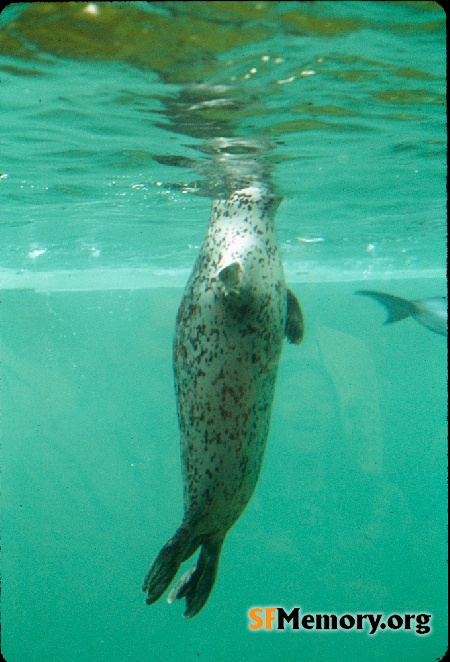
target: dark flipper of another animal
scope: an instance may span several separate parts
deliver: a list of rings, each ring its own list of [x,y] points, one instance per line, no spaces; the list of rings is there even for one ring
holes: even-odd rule
[[[287,338],[290,343],[299,344],[302,342],[304,335],[304,322],[302,310],[298,300],[291,290],[287,289],[287,304],[286,327],[285,333]]]
[[[406,299],[399,297],[376,291],[366,290],[360,290],[354,293],[373,297],[386,307],[388,312],[388,316],[384,323],[389,324],[399,321],[413,315],[416,311],[416,307],[414,303]]]

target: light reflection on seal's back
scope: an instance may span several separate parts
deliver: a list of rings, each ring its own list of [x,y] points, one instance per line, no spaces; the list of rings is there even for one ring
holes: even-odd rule
[[[183,562],[201,546],[200,556],[195,566],[185,574],[170,595],[169,600],[187,598],[185,616],[190,617],[198,613],[207,601],[215,581],[221,548],[227,533],[240,516],[253,494],[260,472],[269,429],[272,404],[283,340],[286,335],[291,342],[300,343],[303,335],[303,321],[300,306],[293,294],[286,289],[283,268],[275,236],[274,215],[282,199],[263,186],[253,185],[234,192],[227,199],[214,201],[206,236],[186,289],[178,312],[174,348],[174,363],[184,485],[184,519],[178,530],[162,549],[144,581],[143,590],[148,592],[147,603],[152,604],[165,592]]]

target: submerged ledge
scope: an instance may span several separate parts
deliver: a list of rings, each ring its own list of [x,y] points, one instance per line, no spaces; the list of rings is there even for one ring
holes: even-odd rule
[[[148,267],[142,268],[114,268],[78,270],[34,271],[18,271],[11,269],[0,269],[0,290],[30,289],[39,292],[115,290],[153,289],[154,288],[180,288],[184,287],[190,274],[191,269],[164,269]],[[300,265],[285,265],[286,279],[287,283],[315,283],[413,279],[446,279],[446,272],[445,268],[401,269],[389,269],[374,265],[356,265],[347,268],[336,265],[331,266],[304,263]]]

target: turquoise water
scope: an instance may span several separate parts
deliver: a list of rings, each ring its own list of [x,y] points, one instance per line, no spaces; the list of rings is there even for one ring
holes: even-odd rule
[[[2,653],[9,662],[226,660],[421,661],[440,659],[447,648],[447,503],[446,340],[411,319],[383,327],[386,311],[374,300],[353,295],[357,289],[376,289],[413,300],[446,294],[445,16],[436,3],[219,3],[92,4],[41,4],[10,6],[0,16],[1,263],[2,493]],[[146,605],[141,586],[145,572],[182,518],[182,489],[171,353],[176,310],[207,225],[211,200],[222,188],[220,168],[208,147],[218,137],[271,141],[263,160],[283,201],[276,218],[288,283],[302,303],[307,326],[304,344],[284,347],[269,442],[260,481],[251,503],[227,537],[215,588],[204,610],[195,619],[182,619],[182,603]],[[248,610],[255,606],[301,607],[303,613],[432,614],[431,633],[422,636],[411,631],[266,632],[248,630]]]

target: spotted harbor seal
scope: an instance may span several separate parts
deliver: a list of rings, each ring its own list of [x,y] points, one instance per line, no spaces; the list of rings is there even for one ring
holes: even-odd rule
[[[252,496],[259,477],[268,434],[274,392],[283,338],[299,345],[303,336],[303,319],[300,305],[294,295],[286,289],[283,268],[275,236],[274,215],[282,198],[261,186],[254,185],[235,191],[226,199],[214,201],[207,233],[183,296],[177,317],[174,347],[174,366],[184,485],[184,519],[175,534],[162,549],[145,578],[143,588],[148,594],[146,601],[150,605],[160,598],[174,578],[181,564],[202,547],[197,562],[181,579],[169,595],[168,601],[186,598],[185,617],[195,616],[204,606],[212,590],[217,573],[220,553],[226,534],[239,518]]]
[[[388,317],[384,324],[390,324],[401,320],[411,316],[428,329],[440,335],[447,335],[447,297],[432,297],[414,301],[377,291],[367,290],[360,290],[355,293],[358,294],[373,297],[386,307],[388,311]]]

